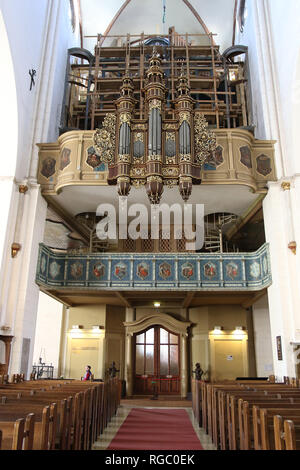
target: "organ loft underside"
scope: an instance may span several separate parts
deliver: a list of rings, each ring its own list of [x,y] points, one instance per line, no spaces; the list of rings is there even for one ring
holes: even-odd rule
[[[62,302],[69,311],[71,332],[72,323],[86,325],[92,322],[100,308],[106,337],[105,364],[114,359],[120,367],[122,377],[126,379],[129,394],[149,392],[148,377],[170,378],[162,386],[162,392],[186,394],[189,388],[188,378],[193,363],[201,360],[209,377],[222,379],[222,374],[255,375],[254,348],[251,305],[265,294],[272,281],[268,247],[265,239],[262,203],[267,191],[267,182],[276,181],[273,141],[256,140],[249,116],[251,107],[247,47],[235,46],[221,54],[213,35],[180,35],[171,27],[167,36],[135,35],[103,38],[98,36],[94,55],[83,49],[69,49],[60,138],[54,143],[39,144],[39,160],[38,181],[48,205],[45,236],[40,248],[36,279],[41,291]],[[105,240],[98,237],[96,228],[104,215],[97,215],[97,207],[103,203],[114,205],[118,219],[125,207],[138,203],[150,210],[160,204],[177,204],[184,213],[187,204],[204,204],[204,242],[201,248],[191,242],[187,250],[187,237],[177,237],[175,218],[166,234],[163,220],[158,221],[158,237],[152,238],[150,229],[136,240],[128,236]],[[233,349],[239,359],[231,371],[220,359],[221,349],[228,358]],[[194,230],[196,222],[195,217],[188,222]],[[219,324],[221,335],[213,333]]]

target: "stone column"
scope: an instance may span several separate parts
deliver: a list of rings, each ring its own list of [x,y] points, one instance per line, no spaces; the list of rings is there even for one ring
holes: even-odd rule
[[[188,390],[188,365],[187,344],[187,333],[183,333],[182,335],[181,333],[181,353],[180,351],[181,359],[180,363],[181,365],[180,375],[181,377],[181,396],[182,398],[186,398]]]
[[[290,204],[289,196],[297,196],[297,190],[294,184],[290,186],[280,181],[275,183],[269,183],[269,192],[263,203],[266,238],[270,245],[270,259],[272,275],[272,284],[268,289],[269,308],[274,369],[274,375],[281,379],[285,376],[294,377],[296,373],[296,357],[294,353],[294,347],[292,343],[300,341],[300,328],[299,311],[300,305],[299,276],[299,252],[295,246],[292,250],[290,243],[299,239],[293,223],[293,218],[299,218],[297,212]],[[280,337],[282,348],[282,358],[277,352],[277,337]]]

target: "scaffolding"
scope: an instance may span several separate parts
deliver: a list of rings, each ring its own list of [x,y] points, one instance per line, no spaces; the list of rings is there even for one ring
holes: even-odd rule
[[[176,85],[183,68],[187,74],[192,97],[195,101],[195,108],[202,112],[212,128],[248,127],[246,89],[247,80],[245,73],[244,61],[234,61],[221,55],[218,47],[214,41],[214,35],[192,34],[180,35],[171,27],[167,36],[147,35],[105,36],[98,35],[93,59],[85,60],[84,55],[74,54],[75,58],[70,53],[66,82],[64,112],[61,126],[64,132],[69,129],[94,130],[100,126],[106,114],[115,111],[115,101],[118,97],[124,74],[128,72],[132,78],[135,89],[134,96],[136,98],[135,119],[146,119],[144,103],[144,88],[145,74],[154,45],[163,59],[162,66],[168,91],[166,98],[165,119],[174,119],[175,115],[174,101],[176,97]],[[110,46],[104,46],[109,42]]]

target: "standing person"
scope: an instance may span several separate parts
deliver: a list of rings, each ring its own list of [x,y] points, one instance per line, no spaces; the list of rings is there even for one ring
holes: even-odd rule
[[[83,376],[83,381],[87,381],[91,379],[91,374],[92,376],[91,370],[91,366],[87,365],[86,368],[86,372],[84,378]]]

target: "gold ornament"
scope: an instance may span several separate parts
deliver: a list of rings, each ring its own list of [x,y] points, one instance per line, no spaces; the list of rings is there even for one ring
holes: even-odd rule
[[[204,164],[216,150],[217,143],[215,134],[208,129],[208,124],[203,114],[199,113],[196,113],[194,119],[195,148],[195,162],[197,163]]]
[[[133,179],[132,182],[132,186],[133,186],[137,189],[141,189],[141,187],[145,185],[146,181],[147,180],[140,178],[142,179]]]
[[[127,123],[130,127],[131,123],[131,115],[128,113],[121,113],[119,117],[119,122],[120,128],[123,123]]]
[[[106,114],[106,115],[101,129],[96,129],[94,136],[94,146],[96,151],[100,157],[100,161],[108,164],[112,163],[114,159],[115,149],[116,122],[116,116],[111,113]]]

